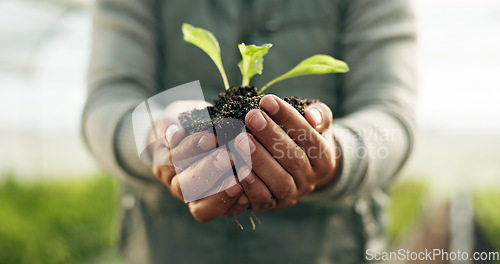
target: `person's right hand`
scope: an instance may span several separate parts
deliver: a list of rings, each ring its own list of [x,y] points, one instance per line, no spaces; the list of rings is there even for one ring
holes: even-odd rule
[[[180,113],[197,108],[206,107],[209,103],[202,101],[179,101],[169,105],[165,110],[162,118],[157,125],[157,131],[165,135],[165,141],[159,140],[152,151],[153,161],[153,175],[168,188],[173,196],[184,201],[180,183],[181,178],[184,190],[195,190],[197,194],[209,189],[216,184],[220,184],[219,190],[224,190],[204,198],[189,202],[188,206],[193,217],[200,222],[208,222],[223,215],[237,215],[249,207],[249,201],[242,188],[233,175],[232,168],[232,158],[230,153],[224,149],[214,150],[217,142],[214,134],[209,132],[201,132],[190,135],[184,138],[184,130],[180,124],[178,117]],[[217,183],[221,178],[226,179],[221,183]]]

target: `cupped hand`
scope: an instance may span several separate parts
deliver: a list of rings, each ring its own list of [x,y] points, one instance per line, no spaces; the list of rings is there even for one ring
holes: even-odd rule
[[[194,218],[201,222],[208,222],[222,215],[234,215],[242,212],[249,207],[249,201],[243,191],[241,185],[237,182],[232,170],[232,155],[225,149],[216,149],[217,140],[214,134],[209,132],[200,132],[185,137],[185,132],[179,121],[179,115],[183,112],[197,108],[203,108],[210,104],[203,101],[179,101],[169,105],[164,111],[161,119],[156,126],[157,134],[163,135],[165,140],[158,140],[152,151],[153,163],[153,175],[168,188],[173,196],[183,201],[189,196],[210,192],[213,186],[218,186],[212,195],[199,199],[192,199],[188,204],[190,211]],[[184,194],[181,189],[181,181]]]
[[[267,211],[294,205],[303,196],[328,185],[333,181],[339,171],[340,157],[339,152],[330,129],[330,125],[332,121],[332,112],[324,103],[316,103],[307,107],[304,117],[289,104],[274,95],[265,95],[260,102],[260,106],[263,110],[256,109],[249,112],[246,116],[245,123],[251,133],[239,134],[235,141],[235,147],[242,156],[251,156],[251,161],[247,161],[249,166],[240,168],[238,172],[238,178],[251,205],[251,209],[255,211]]]

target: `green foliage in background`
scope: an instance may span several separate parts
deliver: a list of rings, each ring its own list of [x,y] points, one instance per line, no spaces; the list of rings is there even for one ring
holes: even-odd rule
[[[0,264],[86,263],[99,264],[120,263],[116,247],[116,216],[118,204],[117,198],[118,184],[114,178],[106,176],[97,176],[78,181],[26,184],[21,184],[11,180],[0,184]],[[395,184],[390,191],[392,201],[387,213],[389,217],[388,236],[392,243],[400,241],[414,230],[422,218],[423,212],[423,200],[427,197],[428,191],[426,183],[407,181]],[[496,250],[500,252],[500,192],[480,192],[473,197],[477,219]]]
[[[393,243],[416,227],[422,217],[423,213],[422,201],[427,193],[427,186],[421,182],[408,181],[399,183],[393,186],[390,191],[391,199],[391,203],[388,210],[389,217],[388,236],[389,241]]]
[[[485,235],[497,252],[500,252],[500,191],[487,191],[485,192],[478,192],[474,195],[473,200],[475,215],[480,227]]]
[[[84,263],[113,250],[115,244],[117,201],[117,183],[112,177],[101,176],[84,180],[76,181],[51,183],[21,184],[9,179],[0,185],[0,264],[33,264]]]

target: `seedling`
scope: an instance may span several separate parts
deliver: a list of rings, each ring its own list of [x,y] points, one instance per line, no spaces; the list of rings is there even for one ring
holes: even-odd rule
[[[349,71],[348,65],[344,62],[327,55],[318,54],[310,57],[302,61],[289,71],[277,77],[270,81],[258,90],[258,94],[262,94],[267,88],[276,83],[283,80],[295,77],[307,75],[315,75],[333,73],[344,73]],[[215,63],[222,77],[226,91],[230,88],[224,68],[222,64],[219,42],[210,31],[184,23],[182,27],[182,31],[184,36],[184,40],[202,49]],[[238,47],[242,56],[242,60],[237,64],[242,74],[242,82],[241,86],[249,86],[251,78],[256,74],[262,74],[263,66],[263,58],[272,46],[270,43],[259,46],[253,45],[246,45],[242,42]]]
[[[213,60],[221,75],[226,90],[219,95],[219,99],[214,101],[213,106],[209,106],[204,109],[197,109],[183,113],[178,117],[187,134],[203,131],[215,131],[211,128],[220,128],[216,131],[238,131],[238,128],[226,129],[233,124],[226,119],[235,119],[244,120],[246,113],[252,109],[259,108],[259,102],[265,90],[277,82],[298,76],[334,73],[343,73],[349,71],[348,64],[327,55],[314,55],[302,61],[289,71],[273,79],[259,89],[250,86],[250,80],[257,74],[262,74],[264,57],[272,46],[270,43],[259,46],[242,44],[237,45],[243,59],[237,64],[242,74],[242,82],[240,87],[230,87],[222,62],[219,43],[212,33],[204,29],[195,27],[186,23],[182,26],[184,40],[200,48]],[[283,99],[297,109],[299,113],[304,114],[305,107],[319,100],[302,99],[295,97]],[[223,145],[231,139],[226,135],[218,135],[218,143]],[[212,119],[209,123],[203,122],[199,117],[208,111]],[[255,228],[255,221],[260,222],[250,209],[249,216],[254,230]],[[234,218],[239,227],[243,228],[236,218]]]

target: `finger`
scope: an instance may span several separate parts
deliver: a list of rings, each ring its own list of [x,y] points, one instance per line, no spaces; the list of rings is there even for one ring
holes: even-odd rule
[[[286,200],[293,196],[297,193],[297,188],[295,180],[261,144],[254,139],[252,135],[243,133],[237,136],[235,140],[235,149],[243,156],[251,155],[251,166],[256,175],[266,185],[269,190],[279,201]]]
[[[224,184],[226,188],[226,190],[204,198],[199,200],[193,201],[188,204],[191,213],[196,220],[203,223],[209,222],[229,212],[230,208],[234,205],[239,198],[243,191],[242,187],[238,184],[233,176],[227,178]],[[237,212],[242,206],[234,209],[233,213]]]
[[[233,158],[229,152],[223,149],[216,149],[206,156],[188,167],[177,175],[178,180],[182,191],[182,195],[185,201],[187,202],[199,199],[225,190],[223,183],[229,176],[234,178],[232,167]]]
[[[265,110],[276,123],[282,126],[283,130],[305,151],[314,170],[316,172],[320,174],[324,174],[332,171],[335,166],[333,147],[322,135],[318,133],[300,113],[293,107],[279,98],[273,95],[265,95],[260,102],[261,108]],[[327,115],[323,113],[324,119],[326,119]]]
[[[260,110],[255,109],[250,111],[247,115],[245,120],[248,127],[252,134],[279,163],[282,167],[292,175],[299,190],[300,189],[305,188],[309,181],[313,180],[314,172],[304,151],[286,133],[283,129],[276,124],[267,114]]]
[[[167,186],[173,196],[183,201],[184,201],[184,199],[182,193],[181,187],[179,183],[178,176],[177,178],[175,174],[173,177],[171,177],[170,181]]]
[[[164,133],[165,145],[170,148],[174,147],[181,141],[185,134],[185,131],[179,123],[171,123],[167,128]]]
[[[153,157],[153,172],[156,177],[169,187],[171,186],[170,182],[175,174],[194,162],[196,160],[202,158],[200,155],[216,147],[216,139],[213,134],[206,132],[200,132],[187,137],[179,143],[179,145],[172,149],[168,149],[161,141],[156,144]],[[166,172],[166,174],[162,174],[162,170]],[[170,174],[170,178],[166,176]],[[170,166],[174,164],[174,167]]]
[[[231,216],[238,215],[245,211],[245,210],[249,208],[250,204],[250,202],[246,194],[244,193],[242,193],[238,198],[236,202],[229,208],[225,214],[227,216]]]
[[[173,164],[175,167],[184,168],[189,165],[194,161],[200,158],[200,154],[201,155],[208,152],[216,147],[217,141],[215,135],[211,133],[207,132],[200,132],[191,135],[185,138],[176,146],[170,150],[170,154],[172,159]]]
[[[333,116],[331,109],[323,103],[315,103],[308,106],[305,110],[304,116],[311,126],[314,128],[321,134],[327,129],[329,128],[332,122]]]
[[[155,123],[155,128],[151,136],[155,136],[155,139],[149,141],[151,142],[161,139],[165,141],[165,145],[170,147],[174,147],[181,140],[184,135],[184,130],[179,120],[179,116],[181,113],[189,111],[195,109],[200,109],[207,106],[212,105],[207,102],[200,100],[180,100],[171,103],[167,106],[163,112],[160,120]]]
[[[169,166],[173,165],[171,159],[170,150],[165,146],[164,141],[160,139],[156,142],[152,148],[152,160],[153,158],[152,164],[155,165],[165,165],[163,166],[169,165]]]
[[[250,200],[251,208],[254,211],[268,211],[272,209],[276,206],[277,202],[272,196],[271,192],[260,178],[256,176],[254,172],[247,166],[244,166],[237,171],[238,179],[248,199]]]
[[[177,117],[167,115],[162,117],[162,119],[155,124],[155,127],[150,134],[150,142],[158,141],[162,141],[166,147],[173,147],[179,142],[180,142],[185,133],[185,131],[179,121]]]

